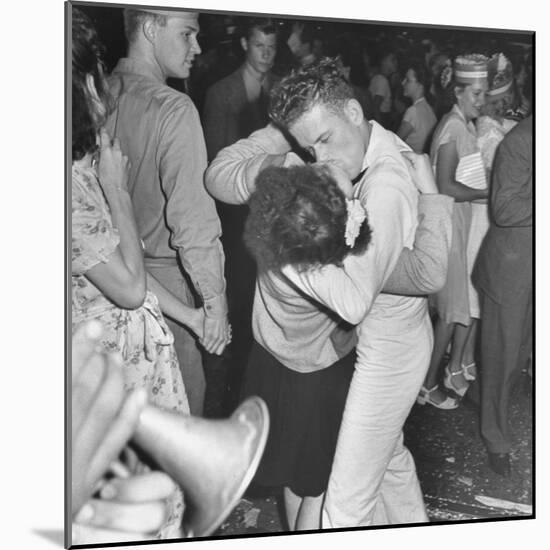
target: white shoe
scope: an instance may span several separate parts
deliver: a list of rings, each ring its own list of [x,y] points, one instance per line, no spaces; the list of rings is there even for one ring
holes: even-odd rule
[[[476,378],[477,373],[476,364],[475,362],[472,362],[467,365],[461,364],[462,374],[463,374],[465,379],[469,382],[474,381]]]
[[[444,386],[448,389],[456,393],[459,397],[463,397],[468,390],[469,384],[467,384],[461,388],[456,387],[453,382],[453,377],[461,375],[464,376],[462,369],[458,371],[454,372],[450,370],[448,364],[445,368]]]
[[[422,387],[416,401],[419,405],[429,404],[437,408],[447,410],[456,409],[458,406],[458,402],[454,397],[446,396],[442,402],[438,402],[432,399],[431,393],[438,389],[438,385],[437,384],[429,390],[423,386]]]

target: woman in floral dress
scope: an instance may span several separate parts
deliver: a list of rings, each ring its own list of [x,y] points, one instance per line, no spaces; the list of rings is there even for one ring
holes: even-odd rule
[[[94,277],[94,268],[104,269],[111,263],[124,263],[120,232],[114,225],[105,197],[109,198],[114,211],[122,208],[120,203],[129,202],[129,195],[125,188],[107,188],[107,184],[100,185],[95,167],[88,154],[82,158],[74,161],[72,167],[72,317],[73,331],[86,321],[93,319],[101,321],[104,327],[103,345],[107,350],[121,352],[127,389],[132,389],[138,386],[147,388],[151,403],[188,414],[189,410],[182,378],[173,346],[173,338],[164,320],[155,295],[145,289],[145,274],[143,270],[135,279],[142,277],[143,281],[130,282],[128,293],[136,296],[123,297],[110,294],[109,289],[101,287],[101,278]],[[105,155],[114,155],[109,151],[110,145],[104,145],[101,151],[98,170],[111,170],[105,164]],[[102,139],[109,140],[107,134],[102,134]],[[116,212],[120,216],[125,212]],[[137,240],[136,249],[140,246]]]
[[[77,9],[72,10],[72,234],[72,334],[84,323],[93,319],[100,321],[104,327],[101,343],[106,350],[119,352],[123,360],[123,372],[126,390],[145,387],[150,404],[189,415],[188,401],[173,344],[173,337],[162,315],[157,297],[147,287],[158,293],[163,305],[176,320],[187,325],[200,337],[203,323],[202,312],[185,306],[145,273],[142,248],[133,215],[131,200],[127,189],[128,161],[121,151],[117,139],[113,142],[104,130],[99,131],[108,111],[108,99],[100,56],[102,49],[96,33],[87,17]],[[182,493],[178,489],[169,504],[165,524],[153,537],[166,538],[179,536],[183,505]],[[140,473],[149,468],[129,449],[125,459],[129,472]]]

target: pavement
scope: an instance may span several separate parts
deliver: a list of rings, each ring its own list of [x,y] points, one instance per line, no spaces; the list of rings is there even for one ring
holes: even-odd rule
[[[492,471],[487,464],[487,455],[480,437],[478,412],[475,403],[466,397],[456,410],[440,410],[428,405],[415,405],[405,425],[405,442],[414,457],[429,516],[431,522],[456,522],[460,521],[532,516],[532,377],[524,372],[511,397],[510,416],[513,440],[512,463],[512,475],[508,478],[503,478]],[[280,490],[258,487],[252,483],[242,499],[214,536],[231,536],[286,532]]]

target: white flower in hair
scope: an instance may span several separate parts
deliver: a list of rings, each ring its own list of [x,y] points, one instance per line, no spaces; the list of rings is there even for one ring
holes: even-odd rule
[[[365,220],[367,216],[364,208],[358,199],[346,199],[347,214],[348,214],[345,231],[345,241],[346,245],[352,248],[359,233],[362,224]]]

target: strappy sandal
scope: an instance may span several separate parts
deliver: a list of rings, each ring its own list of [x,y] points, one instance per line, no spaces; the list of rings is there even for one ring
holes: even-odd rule
[[[440,409],[449,410],[454,409],[458,407],[458,401],[452,397],[446,396],[442,402],[438,402],[432,399],[431,394],[439,388],[437,384],[429,390],[423,386],[422,387],[416,401],[419,405],[429,404],[435,407]]]
[[[474,381],[476,378],[477,373],[476,364],[475,362],[472,362],[466,365],[462,364],[461,365],[462,373],[467,381],[470,382]]]
[[[453,377],[461,375],[464,376],[462,369],[458,371],[454,372],[450,371],[448,364],[445,368],[445,372],[444,385],[447,389],[451,390],[457,394],[458,396],[463,397],[468,389],[469,385],[468,382],[464,387],[460,388],[456,387],[453,382]]]

